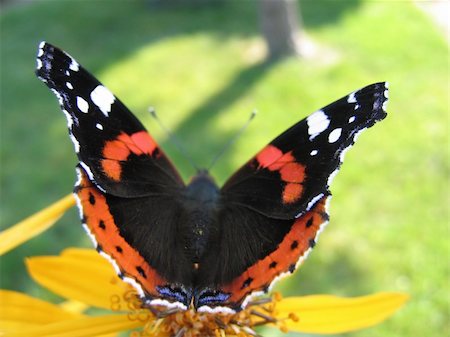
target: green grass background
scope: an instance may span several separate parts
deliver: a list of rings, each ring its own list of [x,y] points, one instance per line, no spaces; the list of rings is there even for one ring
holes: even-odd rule
[[[308,294],[323,293],[353,296],[382,291],[402,291],[411,294],[411,300],[398,314],[379,326],[352,334],[359,337],[380,336],[443,336],[449,332],[449,321],[448,114],[449,110],[448,45],[443,35],[429,18],[408,1],[302,1],[301,6],[305,32],[319,50],[314,58],[290,58],[271,64],[260,61],[261,40],[255,2],[242,0],[193,9],[150,6],[145,1],[38,1],[5,8],[1,15],[1,101],[1,229],[6,228],[70,192],[74,181],[75,156],[66,129],[66,123],[55,98],[34,75],[37,44],[44,39],[66,50],[100,79],[135,112],[166,151],[187,180],[194,172],[147,113],[147,106],[155,106],[162,120],[184,142],[198,166],[205,166],[246,120],[253,109],[257,107],[259,114],[245,133],[211,171],[220,184],[261,147],[301,118],[355,89],[376,81],[388,80],[391,88],[387,119],[361,136],[356,146],[347,154],[345,164],[332,185],[331,221],[310,258],[296,274],[277,286],[286,294]],[[28,256],[54,254],[69,246],[91,247],[77,219],[77,211],[73,208],[56,226],[0,258],[1,286],[44,297],[53,297],[33,283],[25,271],[23,259]]]

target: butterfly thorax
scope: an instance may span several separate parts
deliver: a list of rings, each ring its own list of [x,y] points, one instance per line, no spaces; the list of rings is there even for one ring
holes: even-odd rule
[[[197,175],[193,177],[183,193],[182,203],[184,211],[185,221],[183,221],[183,225],[184,247],[186,255],[191,259],[192,263],[199,263],[207,247],[208,242],[210,242],[211,238],[215,234],[217,213],[217,204],[219,196],[219,189],[212,178],[206,170],[201,170]]]
[[[200,170],[190,181],[186,188],[186,195],[188,199],[197,201],[204,204],[215,203],[219,195],[219,189],[216,184],[213,178],[209,174],[206,170]]]

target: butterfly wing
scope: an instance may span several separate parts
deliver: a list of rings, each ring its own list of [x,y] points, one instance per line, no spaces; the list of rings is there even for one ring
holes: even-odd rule
[[[216,306],[225,306],[239,309],[246,305],[251,295],[268,289],[275,279],[282,275],[293,271],[315,244],[317,235],[328,220],[326,206],[330,193],[328,188],[331,180],[340,168],[345,153],[354,143],[358,134],[387,116],[384,108],[387,97],[387,89],[385,83],[376,83],[354,92],[319,110],[295,125],[271,142],[232,176],[221,189],[221,208],[219,218],[220,235],[217,249],[201,263],[203,274],[205,292],[196,295],[198,306],[207,309]]]
[[[376,83],[354,92],[319,110],[293,126],[266,146],[253,158],[234,174],[221,189],[226,202],[243,206],[273,218],[286,219],[297,218],[307,211],[323,196],[328,194],[329,181],[341,165],[346,150],[352,146],[358,134],[386,116],[383,106],[386,100],[387,89],[384,83]]]
[[[74,144],[79,161],[77,169],[78,177],[74,192],[77,199],[83,225],[94,241],[98,250],[112,262],[120,276],[137,288],[144,300],[151,304],[161,304],[185,308],[190,304],[191,263],[183,258],[182,249],[174,237],[182,214],[177,196],[185,188],[182,180],[160,148],[130,111],[105,87],[68,54],[47,43],[42,43],[39,48],[36,74],[56,95],[67,118],[70,137]]]
[[[90,180],[100,189],[110,194],[122,197],[135,197],[165,193],[184,186],[182,180],[170,162],[156,143],[137,119],[113,94],[69,55],[44,41],[39,48],[36,74],[56,95],[63,111],[67,118],[69,133],[75,148],[81,166],[88,175]]]

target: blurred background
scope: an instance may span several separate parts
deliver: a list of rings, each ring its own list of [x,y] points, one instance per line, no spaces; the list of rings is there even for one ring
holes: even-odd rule
[[[1,7],[0,90],[1,134],[1,230],[6,228],[71,192],[74,183],[76,158],[66,130],[66,122],[54,96],[34,75],[37,44],[44,39],[67,51],[96,76],[130,108],[148,128],[187,180],[194,171],[147,112],[149,106],[155,107],[161,119],[186,146],[197,165],[204,168],[244,123],[255,108],[260,112],[247,130],[211,171],[219,184],[273,138],[310,113],[354,90],[377,81],[390,81],[389,117],[365,133],[346,157],[346,162],[332,185],[331,222],[322,234],[314,252],[294,276],[279,283],[277,288],[285,294],[306,295],[320,293],[354,296],[381,291],[402,291],[411,294],[410,302],[393,317],[379,326],[352,334],[359,337],[380,336],[442,336],[449,332],[449,266],[448,121],[449,99],[448,54],[448,1],[308,1],[226,0],[68,1],[3,1]],[[17,290],[58,301],[54,296],[35,284],[26,273],[23,260],[28,256],[57,254],[67,246],[92,247],[79,223],[77,211],[73,208],[53,228],[0,258],[1,288]]]

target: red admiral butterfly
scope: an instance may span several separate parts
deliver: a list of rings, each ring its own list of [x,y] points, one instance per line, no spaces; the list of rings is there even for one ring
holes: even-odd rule
[[[66,53],[44,42],[39,45],[36,74],[56,95],[67,118],[69,133],[79,160],[77,169],[78,178],[74,192],[77,199],[83,225],[97,246],[97,250],[111,261],[121,278],[135,286],[146,305],[161,305],[186,309],[192,305],[199,311],[236,311],[245,307],[251,296],[268,291],[275,280],[294,271],[315,245],[319,233],[328,221],[327,202],[330,197],[328,186],[341,165],[345,152],[353,145],[357,134],[386,117],[387,87],[385,83],[376,83],[356,91],[319,110],[293,126],[262,149],[219,188],[206,171],[201,171],[186,185],[164,153],[133,114],[105,87]]]

